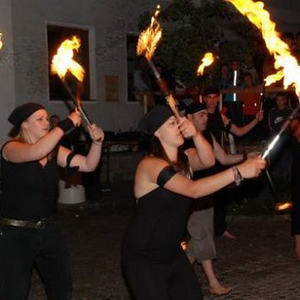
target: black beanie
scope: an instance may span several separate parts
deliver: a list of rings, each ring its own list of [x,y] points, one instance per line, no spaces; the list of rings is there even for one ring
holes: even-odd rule
[[[214,94],[219,95],[220,93],[220,89],[218,87],[214,86],[208,86],[204,88],[203,92],[203,96],[206,96],[210,94]]]
[[[20,126],[22,122],[26,120],[29,117],[35,112],[42,109],[46,109],[41,104],[35,103],[26,103],[22,105],[15,108],[12,112],[8,118],[8,121],[15,126]]]
[[[171,110],[168,106],[161,105],[157,105],[148,113],[143,117],[139,124],[139,129],[144,133],[148,134],[153,135],[156,130],[166,121],[170,118],[173,114]]]
[[[207,104],[198,102],[195,102],[191,103],[191,104],[187,106],[185,110],[187,114],[193,114],[199,111],[206,109],[206,105]]]

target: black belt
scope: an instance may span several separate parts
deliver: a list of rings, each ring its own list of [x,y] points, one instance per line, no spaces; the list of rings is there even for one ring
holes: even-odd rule
[[[45,229],[48,224],[50,223],[54,223],[54,219],[53,217],[43,218],[36,220],[23,220],[0,217],[0,224],[3,225],[7,225],[11,226],[28,228],[40,230],[38,229]]]

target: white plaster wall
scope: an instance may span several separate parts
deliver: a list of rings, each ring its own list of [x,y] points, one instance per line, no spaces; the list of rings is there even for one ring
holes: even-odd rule
[[[78,25],[92,29],[92,36],[95,40],[95,46],[91,49],[94,60],[95,74],[96,98],[94,102],[84,102],[84,107],[91,119],[98,123],[106,130],[122,131],[136,128],[138,121],[142,115],[142,107],[138,104],[127,103],[126,35],[129,32],[138,32],[135,21],[142,11],[151,6],[154,1],[130,1],[130,5],[124,0],[101,1],[97,0],[49,0],[45,1],[37,0],[12,0],[12,19],[14,36],[15,62],[16,103],[20,104],[29,101],[37,101],[43,103],[49,109],[50,113],[57,113],[62,117],[67,114],[67,110],[63,102],[49,102],[48,89],[46,23]],[[120,99],[118,103],[109,103],[105,101],[104,75],[119,75],[119,89]]]
[[[92,50],[92,65],[95,71],[94,83],[95,87],[95,101],[91,103],[83,103],[90,118],[101,125],[105,130],[122,131],[136,128],[138,121],[142,114],[142,109],[140,105],[127,103],[126,37],[126,33],[138,33],[137,20],[140,14],[148,9],[154,10],[157,0],[60,0],[0,0],[0,32],[3,32],[5,40],[5,47],[0,55],[0,74],[1,78],[0,85],[1,89],[0,98],[1,115],[0,122],[0,140],[3,140],[9,127],[6,119],[13,106],[29,101],[37,101],[43,103],[51,113],[57,113],[63,118],[68,112],[63,102],[49,102],[48,90],[47,57],[47,47],[46,26],[47,22],[56,24],[77,25],[91,29],[91,38],[95,40]],[[272,1],[270,8],[276,22],[278,22],[281,30],[288,30],[297,31],[300,24],[300,9],[280,8],[280,2]],[[109,103],[105,101],[104,75],[119,75],[119,89],[120,99],[118,103]],[[164,0],[163,5],[170,1]]]
[[[4,43],[3,47],[0,51],[0,117],[0,143],[2,144],[6,138],[8,132],[11,127],[8,122],[7,118],[9,114],[12,110],[15,105],[15,93],[14,70],[13,45],[13,37],[11,18],[11,0],[0,0],[0,32],[3,34],[2,39]]]

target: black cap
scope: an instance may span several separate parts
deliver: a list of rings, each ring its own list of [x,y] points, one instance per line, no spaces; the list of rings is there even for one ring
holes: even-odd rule
[[[203,92],[203,96],[206,96],[210,94],[218,94],[216,95],[220,94],[220,89],[218,87],[214,86],[208,86],[204,88]]]
[[[8,118],[8,121],[15,126],[20,126],[22,122],[26,120],[29,117],[35,112],[42,109],[46,109],[41,104],[35,103],[26,103],[22,105],[15,108],[12,112]]]
[[[148,134],[153,135],[156,130],[166,121],[170,118],[173,114],[171,110],[168,106],[161,105],[157,105],[148,113],[143,117],[139,124],[139,128],[141,132]]]
[[[198,102],[195,102],[191,103],[191,104],[187,106],[185,110],[187,114],[193,114],[199,111],[206,109],[206,105],[207,104]]]

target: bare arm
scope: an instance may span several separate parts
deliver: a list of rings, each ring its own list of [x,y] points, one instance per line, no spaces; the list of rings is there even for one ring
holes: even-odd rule
[[[9,143],[4,147],[3,152],[4,158],[9,161],[17,163],[33,161],[41,160],[45,157],[53,150],[60,140],[64,135],[64,132],[60,127],[55,127],[55,128],[46,134],[46,135],[39,139],[36,143],[32,144],[25,143],[17,140]],[[76,112],[72,112],[68,118],[73,122],[74,126],[79,126],[81,122],[81,116]]]
[[[202,134],[201,132],[197,131],[193,123],[189,119],[183,118],[181,123],[180,123],[179,127],[182,133],[185,138],[192,138],[195,146],[195,148],[191,148],[186,150],[185,152],[188,157],[190,165],[193,170],[199,170],[213,166],[215,163],[215,159],[212,147]]]
[[[77,154],[74,157],[71,161],[70,166],[73,167],[79,167],[79,171],[84,172],[91,172],[96,169],[101,157],[102,151],[102,143],[104,138],[104,134],[102,129],[93,124],[89,130],[91,136],[93,141],[91,145],[90,149],[87,155],[85,156]],[[67,157],[71,151],[66,148],[61,146],[59,149],[58,158],[58,164],[63,167],[67,166],[66,165],[66,161]]]
[[[171,179],[166,182],[164,188],[176,193],[189,197],[196,198],[202,197],[211,194],[233,182],[234,178],[233,170],[231,169],[226,170],[215,175],[193,181],[178,173],[174,175]],[[154,158],[147,158],[138,167],[135,179],[135,196],[138,198],[149,192],[157,187],[157,178],[162,169],[168,165],[166,161]],[[258,176],[263,168],[265,167],[265,161],[260,158],[253,159],[250,159],[243,163],[237,166],[241,174],[245,178],[250,178]]]
[[[234,154],[236,155],[227,154],[213,136],[213,149],[217,160],[223,165],[232,165],[241,162],[243,159],[243,154]]]
[[[233,124],[231,125],[230,132],[238,136],[242,136],[246,134],[250,131],[263,119],[263,115],[262,112],[258,112],[255,118],[250,122],[246,125],[242,127],[238,127],[237,125]],[[222,114],[222,117],[225,128],[231,121],[226,116]]]

